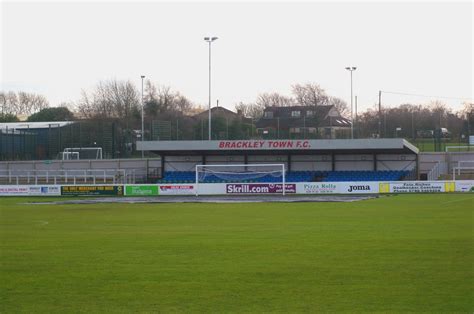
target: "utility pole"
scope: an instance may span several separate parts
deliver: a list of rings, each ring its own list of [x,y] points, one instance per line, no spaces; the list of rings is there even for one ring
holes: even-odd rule
[[[141,75],[141,137],[142,145],[145,139],[144,138],[144,107],[143,84],[145,76],[143,75]],[[144,151],[142,146],[142,149],[141,154],[143,160],[144,157]]]
[[[217,37],[205,37],[204,39],[209,45],[209,91],[209,107],[208,118],[209,122],[208,129],[208,139],[210,142],[211,138],[211,43],[219,38]]]
[[[355,126],[354,124],[355,130],[355,135],[357,139],[358,137],[358,124],[357,107],[357,103],[358,105],[357,99],[358,99],[356,94],[355,99]]]
[[[381,132],[381,127],[382,121],[381,123],[382,118],[381,105],[381,97],[382,91],[379,91],[379,100],[378,109],[379,113],[378,130],[378,134],[380,139],[382,137]]]
[[[280,124],[279,117],[277,117],[277,139],[280,139]]]
[[[350,100],[351,106],[351,139],[354,139],[354,126],[353,103],[353,77],[352,72],[356,70],[358,68],[356,67],[350,66],[352,67],[346,67],[345,69],[349,71],[350,71],[351,92],[351,102]]]

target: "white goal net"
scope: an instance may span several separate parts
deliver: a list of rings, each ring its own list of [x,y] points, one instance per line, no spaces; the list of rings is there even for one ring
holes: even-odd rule
[[[285,194],[285,168],[284,164],[235,164],[233,165],[227,164],[225,165],[196,165],[196,196],[198,193],[198,188],[200,184],[213,183],[252,183],[259,184],[261,183],[282,184],[282,193]]]

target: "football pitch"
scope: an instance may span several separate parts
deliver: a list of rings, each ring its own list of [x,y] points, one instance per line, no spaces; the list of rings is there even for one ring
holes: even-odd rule
[[[51,200],[46,198],[0,198],[0,313],[136,312],[318,312],[323,311],[346,312],[474,312],[473,284],[474,280],[474,194],[423,194],[418,195],[397,195],[347,203],[251,203],[219,204],[205,203],[32,205],[27,202]]]

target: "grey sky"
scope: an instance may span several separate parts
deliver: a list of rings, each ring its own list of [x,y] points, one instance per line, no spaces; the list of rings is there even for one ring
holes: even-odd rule
[[[455,3],[322,3],[250,3],[126,3],[122,2],[88,3],[37,3],[2,3],[1,80],[3,90],[23,90],[45,94],[54,106],[61,101],[77,101],[80,97],[81,89],[91,89],[98,81],[112,78],[133,80],[139,87],[141,73],[156,83],[168,85],[184,94],[195,103],[206,105],[208,92],[208,48],[202,37],[209,35],[220,37],[212,46],[213,76],[213,100],[219,99],[221,105],[230,108],[239,101],[252,102],[259,93],[274,91],[290,95],[292,83],[318,82],[330,94],[350,101],[350,75],[343,67],[351,65],[359,67],[354,73],[354,94],[358,96],[360,108],[372,107],[378,98],[378,90],[396,91],[427,95],[473,98],[473,2]],[[384,94],[384,103],[393,105],[405,102],[428,102],[430,98]],[[441,99],[457,109],[462,101],[457,99]]]

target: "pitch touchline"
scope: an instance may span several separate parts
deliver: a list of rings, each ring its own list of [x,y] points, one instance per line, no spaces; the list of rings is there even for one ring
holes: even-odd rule
[[[445,202],[442,204],[446,204],[456,202],[470,200],[474,199],[474,197],[469,197],[471,198],[462,199],[454,200]]]

